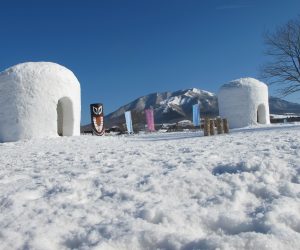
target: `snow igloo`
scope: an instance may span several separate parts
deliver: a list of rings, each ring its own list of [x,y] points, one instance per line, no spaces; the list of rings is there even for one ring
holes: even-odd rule
[[[270,124],[269,112],[268,89],[267,85],[255,79],[251,78],[242,78],[230,82],[221,86],[220,90],[218,94],[219,113],[222,118],[227,118],[231,128],[237,128],[260,124]]]
[[[24,139],[40,138],[62,136],[71,136],[80,135],[80,118],[81,108],[80,85],[74,74],[68,69],[58,64],[49,62],[28,62],[11,67],[0,73],[0,142],[18,141]]]

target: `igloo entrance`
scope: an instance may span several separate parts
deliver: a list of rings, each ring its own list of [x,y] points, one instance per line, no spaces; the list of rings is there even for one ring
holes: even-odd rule
[[[57,132],[59,136],[71,136],[73,133],[74,119],[73,104],[70,98],[66,97],[62,97],[64,98],[59,99],[57,106]]]
[[[257,112],[257,123],[264,124],[266,124],[267,123],[266,118],[266,109],[264,104],[260,104],[258,107]]]

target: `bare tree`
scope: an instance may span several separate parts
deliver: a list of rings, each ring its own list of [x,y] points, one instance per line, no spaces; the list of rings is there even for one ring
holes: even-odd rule
[[[262,71],[262,78],[267,79],[270,84],[277,84],[281,85],[280,91],[284,96],[300,91],[300,16],[296,19],[290,21],[284,25],[278,28],[275,32],[271,33],[269,32],[265,34],[265,43],[267,46],[266,55],[272,57],[273,61],[268,63],[263,66]]]

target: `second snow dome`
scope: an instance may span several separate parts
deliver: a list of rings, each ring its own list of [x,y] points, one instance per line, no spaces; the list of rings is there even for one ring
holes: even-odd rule
[[[218,95],[219,113],[222,118],[227,118],[229,122],[229,126],[232,128],[236,128],[259,124],[270,124],[269,112],[268,91],[267,85],[253,78],[242,78],[229,82],[228,84],[224,84],[220,89]]]

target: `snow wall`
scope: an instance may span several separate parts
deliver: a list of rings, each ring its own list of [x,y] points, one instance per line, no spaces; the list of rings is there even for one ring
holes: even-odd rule
[[[269,112],[268,91],[267,85],[255,79],[251,78],[241,78],[224,85],[220,89],[218,95],[219,113],[222,118],[227,118],[231,128],[237,128],[260,124],[270,124]]]
[[[76,77],[71,71],[64,67],[55,63],[47,62],[29,62],[16,65],[0,73],[0,142],[15,141],[25,139],[51,137],[55,137],[59,135],[68,136],[80,135],[80,122],[81,106],[80,85]]]

